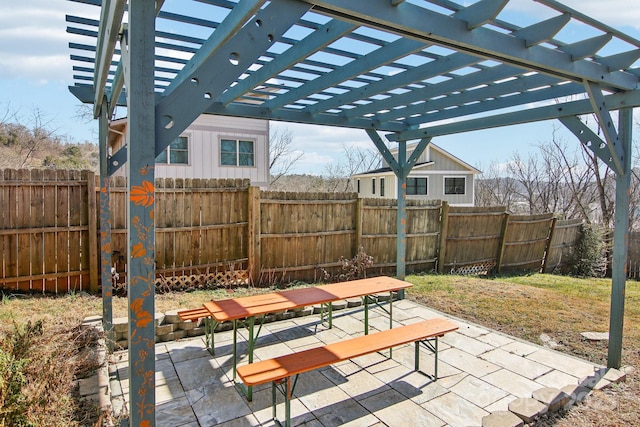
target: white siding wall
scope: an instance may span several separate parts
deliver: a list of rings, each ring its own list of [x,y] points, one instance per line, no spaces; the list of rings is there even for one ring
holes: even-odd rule
[[[221,179],[235,178],[250,179],[253,185],[267,188],[269,180],[268,121],[252,119],[224,117],[220,116],[202,115],[180,135],[189,137],[189,165],[176,165],[156,164],[156,176],[167,178],[216,178]],[[238,139],[254,141],[254,167],[220,166],[220,139]]]

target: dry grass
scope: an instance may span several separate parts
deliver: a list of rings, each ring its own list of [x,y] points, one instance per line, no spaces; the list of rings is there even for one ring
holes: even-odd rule
[[[25,425],[55,427],[86,427],[99,425],[100,415],[96,402],[81,399],[76,380],[93,374],[101,365],[94,350],[100,337],[93,329],[81,328],[81,322],[85,317],[103,313],[101,297],[81,293],[55,297],[38,294],[30,295],[4,293],[0,303],[0,349],[11,354],[14,338],[19,334],[24,334],[28,324],[33,326],[41,322],[42,328],[27,339],[28,344],[22,345],[26,353],[20,360],[28,359],[24,372],[25,382],[17,405],[12,403],[3,391],[1,374],[0,379],[0,425]],[[162,312],[182,307],[197,307],[209,299],[228,297],[230,292],[220,290],[216,291],[156,295],[156,311]],[[115,297],[113,301],[114,317],[123,317],[127,315],[127,298]],[[27,416],[23,424],[10,422],[11,416],[5,413],[13,407],[23,408],[21,415]],[[243,295],[267,290],[239,289],[232,294]],[[9,376],[18,374],[14,369]]]
[[[556,349],[606,366],[608,342],[594,342],[583,339],[580,333],[587,331],[608,331],[611,279],[580,279],[548,275],[535,275],[486,279],[445,275],[440,276],[426,275],[407,277],[415,286],[406,293],[408,297],[433,308],[541,345],[548,345],[547,337],[558,345]],[[595,393],[582,405],[540,421],[538,426],[616,426],[637,425],[640,414],[640,403],[637,398],[640,393],[640,383],[638,372],[633,372],[626,382],[603,392]],[[633,281],[627,282],[623,352],[623,365],[638,367],[640,360],[640,330],[637,326],[640,319],[640,283]]]
[[[565,278],[560,276],[539,275],[485,279],[445,275],[422,275],[406,277],[414,286],[407,293],[408,297],[436,309],[542,345],[541,335],[545,334],[560,346],[556,349],[599,363],[606,363],[607,351],[606,343],[590,342],[582,339],[579,332],[608,330],[610,280]],[[5,297],[0,304],[0,339],[12,330],[14,324],[43,319],[47,338],[50,343],[78,343],[71,354],[66,354],[66,359],[47,359],[50,367],[74,364],[74,369],[59,382],[66,386],[58,392],[63,398],[53,405],[48,403],[38,416],[50,416],[54,421],[45,421],[38,417],[35,425],[93,426],[97,420],[97,410],[80,404],[70,378],[76,377],[92,365],[82,362],[83,355],[78,349],[91,344],[74,334],[83,318],[103,312],[101,297],[81,294],[58,297],[37,295]],[[635,372],[629,376],[626,382],[607,391],[596,394],[582,405],[567,412],[541,421],[537,425],[547,427],[636,425],[640,415],[640,405],[637,398],[640,393],[640,380]],[[625,330],[623,364],[637,366],[640,361],[640,329],[636,326],[640,320],[640,287],[638,282],[628,282],[626,295]],[[208,300],[273,291],[273,289],[251,289],[241,288],[233,291],[221,290],[156,295],[155,304],[156,312],[165,312],[172,309],[197,307]],[[114,318],[127,316],[127,298],[113,297]],[[56,350],[58,344],[41,347]],[[42,358],[37,363],[43,366]]]

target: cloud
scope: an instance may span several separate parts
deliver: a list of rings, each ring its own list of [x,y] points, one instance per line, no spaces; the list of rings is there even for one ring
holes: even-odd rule
[[[640,29],[640,5],[629,0],[563,0],[560,2],[568,7],[610,26],[617,29],[626,26]],[[542,17],[546,18],[559,14],[555,10],[548,7],[543,4],[530,0],[511,0],[505,9],[517,12],[524,12],[538,18]]]
[[[65,14],[98,17],[99,8],[75,3],[70,1],[56,2],[41,0],[23,0],[0,2],[0,53],[0,78],[5,79],[26,78],[43,82],[57,80],[71,82],[72,72],[68,43],[72,41],[88,44],[87,38],[66,33],[67,24],[65,20]]]

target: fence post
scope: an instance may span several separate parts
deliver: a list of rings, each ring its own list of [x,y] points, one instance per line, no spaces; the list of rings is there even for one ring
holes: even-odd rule
[[[261,211],[260,188],[255,186],[248,186],[248,266],[251,283],[257,285],[260,278],[261,260],[260,233]]]
[[[509,222],[510,216],[511,215],[507,212],[504,213],[505,216],[503,222],[501,233],[501,237],[497,256],[496,265],[496,269],[497,273],[500,273],[504,254],[506,238],[507,230]]]
[[[552,244],[555,232],[558,219],[554,217],[551,222],[550,229],[546,246],[542,268],[542,273],[546,273],[548,266],[548,261],[550,258],[550,252],[552,248]]]
[[[446,252],[446,244],[448,229],[448,223],[449,205],[447,201],[443,201],[441,209],[441,217],[440,240],[439,244],[438,257],[437,272],[441,275],[444,271],[444,264]]]
[[[91,171],[87,171],[86,177],[87,185],[88,235],[89,249],[89,291],[96,294],[99,288],[98,283],[98,272],[99,268],[98,257],[99,259],[98,242],[97,215],[96,190],[95,173]]]
[[[363,211],[363,199],[358,196],[356,203],[355,229],[356,238],[355,251],[354,257],[357,256],[359,249],[362,245],[362,235],[363,229],[362,231]]]

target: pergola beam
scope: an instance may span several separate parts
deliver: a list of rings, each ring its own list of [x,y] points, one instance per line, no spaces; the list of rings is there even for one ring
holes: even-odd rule
[[[560,117],[558,120],[577,137],[582,144],[589,149],[612,170],[616,171],[616,165],[611,157],[611,153],[605,141],[604,141],[576,116],[570,116],[566,117]]]
[[[225,105],[269,79],[273,76],[293,66],[302,60],[311,53],[313,53],[329,44],[355,28],[354,25],[340,21],[332,20],[317,30],[317,36],[313,37],[307,37],[290,47],[287,51],[277,58],[267,63],[234,86],[229,88],[226,92],[221,95],[219,101]]]
[[[171,84],[165,90],[164,95],[168,96],[176,89],[180,88],[189,79],[198,74],[203,74],[198,70],[202,70],[211,57],[223,47],[247,22],[264,3],[267,0],[245,0],[238,3],[220,25],[216,29],[209,38],[197,51],[189,61],[173,80]]]
[[[96,47],[96,63],[93,81],[97,83],[93,101],[94,108],[93,110],[94,118],[98,118],[105,93],[106,82],[108,77],[111,63],[115,49],[116,42],[118,41],[120,29],[126,5],[126,0],[103,0],[100,21],[104,24],[100,25]]]
[[[449,124],[409,130],[395,134],[390,134],[386,137],[391,141],[414,140],[429,136],[433,137],[487,129],[556,119],[562,117],[584,115],[593,113],[593,108],[589,100],[579,100],[508,113],[501,114]],[[615,110],[632,106],[640,106],[640,89],[635,91],[623,92],[611,95],[605,96],[607,104],[611,110]]]
[[[599,82],[605,89],[620,90],[634,90],[638,84],[638,77],[628,73],[617,71],[610,71],[607,67],[592,61],[582,60],[574,61],[568,53],[538,45],[527,48],[522,41],[512,36],[484,27],[469,30],[465,21],[451,16],[446,17],[441,14],[406,2],[396,7],[392,6],[385,0],[370,0],[366,2],[356,2],[349,0],[303,0],[315,4],[314,10],[352,22],[373,27],[407,37],[441,45],[448,48],[519,67],[544,73],[560,78],[577,82],[590,81]]]
[[[297,88],[264,103],[263,106],[273,110],[288,104],[324,89],[358,76],[365,72],[378,67],[380,63],[384,64],[403,57],[411,53],[425,48],[424,43],[412,39],[400,38],[335,70],[331,73],[327,73]]]
[[[249,9],[242,8],[242,16],[234,16],[233,24],[228,27],[221,37],[225,42],[222,46],[218,46],[217,37],[212,36],[206,55],[198,58],[180,77],[180,82],[163,95],[156,105],[156,152],[162,151],[190,124],[201,114],[253,63],[311,7],[303,2],[292,0],[273,0],[264,8],[259,10],[255,16],[250,16]],[[235,32],[231,31],[241,19],[245,18],[244,25]]]
[[[589,94],[589,99],[593,107],[594,112],[599,121],[601,130],[603,131],[612,160],[615,165],[615,169],[618,174],[623,173],[623,166],[625,154],[628,155],[631,153],[625,153],[624,149],[614,125],[605,97],[599,86],[590,82],[585,82],[585,86]]]

